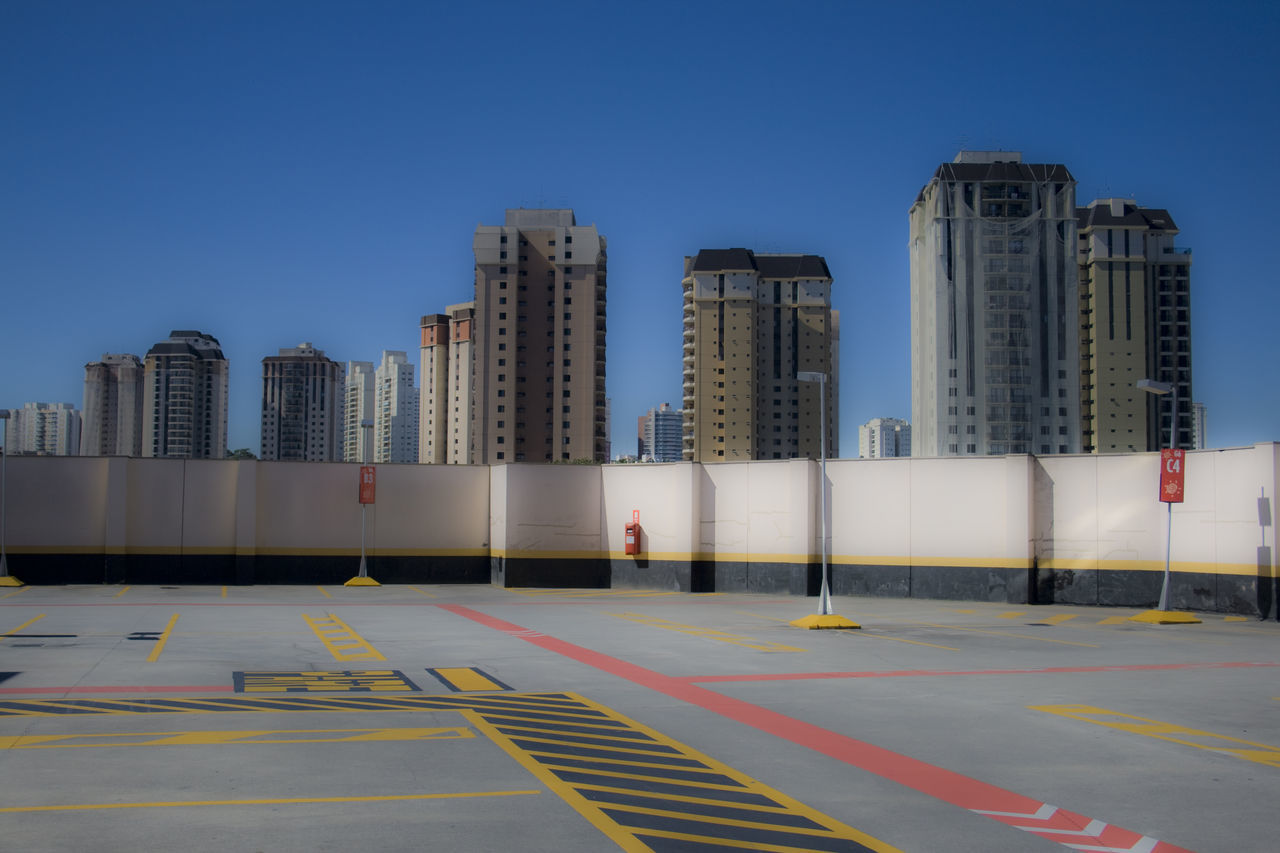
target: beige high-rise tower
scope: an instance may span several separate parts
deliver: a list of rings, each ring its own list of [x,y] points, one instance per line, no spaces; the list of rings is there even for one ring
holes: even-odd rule
[[[468,464],[471,444],[472,381],[474,302],[447,306],[446,313],[422,316],[420,361],[421,381],[419,459],[420,463],[443,464]]]
[[[80,454],[88,456],[141,456],[143,425],[143,384],[144,372],[142,362],[136,355],[106,353],[100,362],[86,363],[82,412],[82,437],[80,443]]]
[[[1173,240],[1179,231],[1167,210],[1139,207],[1133,199],[1100,199],[1078,210],[1082,388],[1081,401],[1082,431],[1085,452],[1152,451],[1171,446],[1169,436],[1172,399],[1145,393],[1135,386],[1142,378],[1175,384],[1178,398],[1178,448],[1194,449],[1190,322],[1190,249],[1176,247]]]
[[[228,428],[228,364],[215,337],[195,330],[174,330],[166,341],[157,342],[148,352],[144,361],[144,429],[141,449],[143,457],[220,459],[226,457]]]
[[[474,234],[475,274],[475,308],[471,463],[496,464],[520,461],[607,461],[605,378],[606,298],[606,242],[593,226],[577,226],[573,210],[507,210],[504,226],[478,226]]]
[[[704,462],[754,459],[819,458],[825,428],[827,456],[838,457],[839,374],[838,369],[839,316],[830,306],[832,278],[824,258],[816,255],[755,253],[745,248],[703,251],[684,260],[683,459]],[[825,414],[820,412],[822,393],[817,383],[797,381],[797,372],[817,372],[827,375]]]

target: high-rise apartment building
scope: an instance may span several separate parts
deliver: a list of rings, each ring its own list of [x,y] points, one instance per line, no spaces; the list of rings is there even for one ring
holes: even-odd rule
[[[144,370],[142,362],[136,355],[107,353],[97,362],[85,364],[85,371],[80,454],[88,456],[126,456],[137,457],[142,455]]]
[[[1178,398],[1178,449],[1195,448],[1190,327],[1190,285],[1191,249],[1174,246],[1178,229],[1167,210],[1139,207],[1133,199],[1099,199],[1077,210],[1079,243],[1081,381],[1083,449],[1087,452],[1152,451],[1175,445],[1169,443],[1172,398],[1145,393],[1135,386],[1143,378],[1175,384]]]
[[[641,439],[639,454],[640,461],[669,462],[680,462],[683,457],[683,411],[673,410],[669,403],[663,403],[659,407],[649,409],[646,415],[640,419]]]
[[[702,250],[695,256],[685,258],[683,285],[683,459],[700,462],[804,457],[819,458],[825,428],[827,456],[838,457],[838,365],[839,315],[831,309],[831,274],[822,256],[797,254],[757,254],[747,249]],[[797,372],[819,372],[827,377],[825,391],[816,382],[798,382]],[[826,412],[819,411],[825,395]]]
[[[593,226],[577,226],[573,210],[507,210],[504,226],[478,226],[472,242],[475,256],[474,393],[471,463],[496,464],[517,461],[607,461],[605,378],[606,304],[606,241]]]
[[[1202,403],[1196,402],[1192,403],[1193,432],[1193,449],[1204,449],[1208,448],[1207,427],[1207,407]]]
[[[874,418],[859,427],[859,458],[878,458],[905,457],[911,455],[911,426],[909,422],[894,418]]]
[[[189,458],[225,458],[227,449],[228,397],[228,364],[215,337],[195,330],[174,330],[168,339],[155,344],[148,352],[144,361],[144,421],[142,455],[146,457]]]
[[[414,384],[414,368],[403,351],[383,351],[381,363],[375,372],[374,431],[374,461],[380,463],[416,463],[418,459],[418,443],[419,411],[418,390]]]
[[[470,461],[473,390],[472,382],[474,302],[447,306],[446,313],[422,316],[420,364],[421,376],[419,462],[437,464],[466,464]]]
[[[910,240],[913,456],[938,456],[1077,452],[1081,450],[1078,270],[1074,179],[1064,165],[1023,163],[1018,152],[960,152],[953,162],[940,165],[910,208]]]
[[[82,423],[81,413],[70,403],[51,403],[29,402],[19,409],[10,409],[7,439],[13,445],[4,447],[4,452],[16,455],[72,456],[80,454]]]
[[[264,460],[320,461],[338,461],[342,459],[345,384],[342,365],[325,357],[324,351],[315,349],[310,342],[303,342],[297,348],[281,348],[277,355],[263,358],[263,385],[260,458]]]
[[[373,428],[375,404],[375,368],[372,362],[349,361],[346,368],[343,440],[343,460],[347,462],[370,463],[374,462],[373,447]],[[370,425],[366,431],[361,425],[366,422]]]

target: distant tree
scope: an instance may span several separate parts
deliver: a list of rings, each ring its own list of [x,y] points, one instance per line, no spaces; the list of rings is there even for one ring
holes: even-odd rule
[[[239,449],[229,450],[226,458],[230,459],[245,460],[256,460],[258,457],[247,448],[237,448]]]

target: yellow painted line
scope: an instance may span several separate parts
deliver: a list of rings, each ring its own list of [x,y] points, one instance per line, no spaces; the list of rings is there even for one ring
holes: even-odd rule
[[[422,590],[415,586],[410,586],[409,589],[428,597],[437,597],[435,593],[433,593]]]
[[[252,730],[34,735],[0,737],[0,749],[104,748],[121,747],[186,745],[280,744],[357,742],[380,741],[403,741],[475,738],[474,731],[465,727],[429,728],[316,729],[310,730]]]
[[[179,614],[174,614],[164,630],[155,646],[147,659],[148,663],[157,661],[159,657],[168,641],[174,626],[179,618]]]
[[[979,612],[975,609],[953,609],[952,612],[964,614],[973,614]]]
[[[23,587],[7,593],[0,597],[6,599],[12,597],[30,589],[30,586],[23,586]]]
[[[1058,625],[1070,620],[1077,618],[1078,614],[1059,614],[1039,620],[1040,623],[1052,625]]]
[[[872,632],[862,631],[855,632],[849,631],[840,631],[835,633],[855,639],[860,637],[889,640],[911,644],[953,651],[960,651],[960,649],[926,642],[888,636]]]
[[[632,613],[614,614],[620,618],[646,625],[762,651],[769,652],[803,652],[807,650],[801,648],[757,640],[746,636],[733,634],[715,629],[703,628],[674,622],[669,620]]]
[[[221,597],[226,599],[227,595],[227,587],[222,585],[221,590]]]
[[[1013,638],[1059,644],[1097,648],[1096,644],[1085,643],[1010,633],[1010,632],[988,630],[976,628],[926,623],[914,623],[923,626],[951,630],[966,631]]]
[[[43,618],[47,614],[41,614],[4,633],[0,634],[0,638],[6,637],[19,632],[27,627]]]
[[[317,586],[317,589],[327,598],[332,598],[332,595],[329,593],[322,587]]]
[[[451,668],[436,668],[429,670],[436,676],[446,681],[456,690],[461,692],[484,691],[499,691],[507,689],[502,685],[494,681],[475,669],[463,667],[455,667]]]
[[[125,586],[113,597],[118,598],[123,596],[132,586]]]
[[[1015,619],[1025,615],[1026,611],[1012,611],[999,614],[997,618],[1008,619]]]
[[[1129,617],[1125,616],[1116,616],[1112,617],[1109,617],[1102,620],[1097,623],[1099,625],[1107,625],[1124,624],[1129,622]]]
[[[1280,747],[1241,739],[1086,705],[1048,705],[1044,706],[1027,706],[1032,709],[1085,722],[1209,751],[1231,755],[1252,762],[1280,768]]]
[[[1230,622],[1243,622],[1248,621],[1248,617],[1240,616],[1226,616],[1223,621]]]
[[[385,657],[335,615],[330,614],[324,619],[316,619],[304,614],[303,618],[337,661],[386,661]]]
[[[119,809],[130,809],[215,806],[280,805],[301,804],[412,801],[517,796],[541,794],[542,790],[512,790],[502,791],[366,796],[218,800],[196,801],[175,801],[34,806],[0,807],[0,813]]]

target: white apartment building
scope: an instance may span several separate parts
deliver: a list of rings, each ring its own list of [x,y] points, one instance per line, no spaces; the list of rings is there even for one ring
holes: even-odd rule
[[[641,418],[641,442],[640,455],[641,461],[668,462],[678,462],[682,460],[683,436],[683,410],[673,410],[669,403],[663,403],[659,407],[649,409],[646,415]]]
[[[8,436],[5,452],[20,455],[71,456],[80,454],[80,447],[82,420],[80,412],[70,403],[51,403],[29,402],[19,409],[9,409]]]
[[[348,361],[346,367],[343,439],[343,462],[370,463],[374,461],[372,427],[374,419],[375,395],[374,391],[375,368],[372,362]],[[363,430],[361,424],[366,421],[371,425],[369,430]]]
[[[303,342],[296,348],[281,348],[277,356],[263,358],[263,386],[261,424],[261,459],[266,460],[305,461],[325,462],[342,460],[345,387],[342,365],[327,358],[309,342]]]
[[[138,457],[142,455],[144,370],[142,360],[137,355],[106,353],[100,361],[86,364],[85,371],[80,454],[88,456],[123,456]]]
[[[380,463],[416,463],[418,459],[418,439],[419,413],[418,390],[414,385],[414,368],[404,351],[383,351],[381,363],[375,373],[374,432],[374,461]]]
[[[909,422],[894,418],[874,418],[859,427],[859,458],[870,458],[906,457],[911,455],[911,426]]]
[[[227,450],[228,401],[229,381],[228,364],[215,337],[195,330],[174,330],[167,340],[159,342],[148,351],[144,361],[144,424],[142,451],[143,457],[180,458],[225,458]]]
[[[1080,352],[1075,180],[1064,165],[1023,164],[1019,152],[965,152],[938,167],[909,210],[910,240],[913,456],[1076,453],[1081,451]]]

